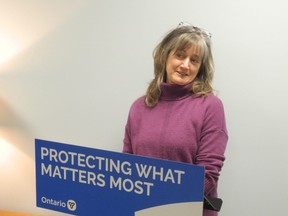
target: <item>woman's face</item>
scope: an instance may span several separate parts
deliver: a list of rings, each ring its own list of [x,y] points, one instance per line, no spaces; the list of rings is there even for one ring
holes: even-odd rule
[[[183,50],[172,50],[169,55],[167,59],[166,66],[167,79],[167,83],[171,84],[184,85],[191,83],[194,80],[198,73],[201,65],[202,60],[201,58],[199,49],[196,48],[198,47],[193,45]]]

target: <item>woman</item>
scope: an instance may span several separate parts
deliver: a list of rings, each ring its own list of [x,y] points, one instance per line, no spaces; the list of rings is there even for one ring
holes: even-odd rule
[[[211,85],[214,71],[213,57],[211,50],[211,34],[197,27],[180,23],[178,27],[167,34],[154,50],[154,73],[155,77],[150,84],[145,95],[136,100],[131,106],[125,130],[123,152],[139,155],[171,160],[205,166],[205,187],[204,192],[206,196],[217,197],[217,184],[220,172],[225,158],[224,154],[228,138],[225,120],[224,109],[221,100],[213,94],[213,89]],[[208,210],[204,210],[204,216],[214,216],[218,213]]]

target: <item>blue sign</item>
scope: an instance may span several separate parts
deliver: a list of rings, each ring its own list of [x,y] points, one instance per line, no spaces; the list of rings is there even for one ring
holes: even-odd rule
[[[204,167],[188,164],[133,155],[108,151],[85,147],[48,141],[35,139],[36,161],[36,192],[37,206],[44,208],[74,215],[89,216],[95,215],[100,216],[130,216],[163,215],[168,216],[171,212],[176,211],[178,215],[184,216],[186,210],[188,215],[202,216],[204,185]]]

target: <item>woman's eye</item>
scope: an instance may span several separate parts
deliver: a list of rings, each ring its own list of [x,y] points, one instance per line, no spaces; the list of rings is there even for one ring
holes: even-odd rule
[[[192,58],[191,61],[192,63],[196,64],[200,62],[198,58]]]
[[[175,53],[176,57],[181,58],[182,58],[186,55],[182,52],[177,52]]]

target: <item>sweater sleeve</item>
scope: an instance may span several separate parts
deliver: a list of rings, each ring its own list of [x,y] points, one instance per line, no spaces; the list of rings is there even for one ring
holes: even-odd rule
[[[129,114],[127,122],[125,127],[125,131],[123,143],[123,147],[122,152],[124,153],[128,153],[133,154],[132,146],[131,141],[130,125],[130,114]]]
[[[205,189],[204,191],[205,195],[217,196],[217,184],[221,169],[223,165],[225,158],[224,154],[227,144],[228,138],[225,119],[224,110],[222,103],[217,97],[212,97],[212,100],[207,105],[203,123],[201,131],[200,140],[195,163],[199,165],[205,166]]]

